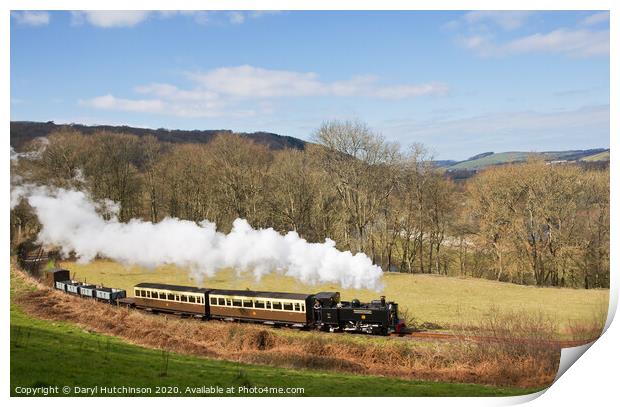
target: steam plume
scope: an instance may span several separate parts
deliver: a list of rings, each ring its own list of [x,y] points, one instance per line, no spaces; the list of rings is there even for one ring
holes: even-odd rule
[[[41,243],[61,246],[64,255],[74,252],[81,262],[89,262],[98,255],[127,264],[133,264],[149,268],[167,264],[173,264],[190,270],[198,278],[210,277],[223,268],[232,268],[239,271],[251,271],[257,279],[271,272],[293,277],[307,284],[336,283],[345,288],[364,288],[377,290],[381,288],[382,270],[364,254],[339,251],[332,240],[328,239],[323,243],[309,243],[293,231],[282,235],[272,229],[253,229],[245,219],[236,219],[229,234],[217,233],[215,224],[205,220],[197,224],[190,221],[168,218],[156,223],[134,219],[126,223],[119,222],[116,216],[118,207],[111,202],[94,203],[87,194],[81,191],[28,186],[15,188],[12,192],[12,204],[22,197],[27,199],[42,225],[38,238]],[[101,213],[107,211],[111,216],[107,220]]]

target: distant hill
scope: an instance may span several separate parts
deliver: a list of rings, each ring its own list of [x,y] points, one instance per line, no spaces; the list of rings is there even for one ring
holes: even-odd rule
[[[50,122],[11,121],[10,126],[10,144],[18,151],[28,142],[38,137],[44,137],[64,127],[69,127],[87,135],[100,131],[106,131],[116,133],[127,133],[139,136],[152,135],[161,141],[175,143],[209,143],[215,136],[223,134],[233,134],[232,130],[184,130],[152,129],[124,126],[115,126],[101,125],[89,126],[78,124],[60,125]],[[267,132],[255,132],[251,133],[237,133],[242,136],[275,150],[290,148],[295,149],[304,149],[306,144],[303,140],[288,136],[284,136]]]
[[[581,160],[584,161],[588,162],[592,162],[609,161],[610,159],[610,151],[608,148],[608,150],[582,158]]]
[[[161,141],[175,143],[207,143],[218,135],[234,134],[231,130],[183,130],[153,129],[123,126],[117,126],[101,125],[89,126],[78,124],[59,125],[51,122],[11,121],[10,126],[10,145],[18,151],[28,142],[39,137],[44,137],[64,127],[69,127],[87,135],[100,131],[106,131],[116,133],[127,133],[139,136],[152,135]],[[486,152],[475,155],[464,161],[446,160],[437,160],[432,162],[436,167],[444,169],[448,172],[449,176],[455,179],[467,179],[478,171],[491,166],[523,162],[532,156],[540,157],[549,162],[559,161],[576,162],[591,166],[606,166],[610,159],[610,149],[597,148],[599,149],[536,152]],[[290,148],[303,150],[308,142],[292,137],[266,132],[254,132],[252,133],[237,133],[242,136],[275,150]]]
[[[517,152],[487,153],[479,154],[468,159],[449,166],[445,167],[448,171],[453,171],[464,170],[471,171],[480,170],[490,166],[524,162],[530,157],[535,156],[550,162],[559,161],[609,161],[609,149],[600,149],[558,151],[540,152]]]
[[[449,167],[458,163],[460,161],[452,160],[433,160],[432,163],[437,167],[444,168]]]

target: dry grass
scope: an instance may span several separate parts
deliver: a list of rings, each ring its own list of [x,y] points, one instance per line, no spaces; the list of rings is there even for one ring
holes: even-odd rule
[[[361,374],[373,374],[420,380],[434,380],[486,384],[502,386],[537,387],[550,384],[554,377],[559,360],[559,348],[548,343],[522,346],[471,342],[464,335],[462,341],[451,343],[423,343],[397,338],[382,340],[366,337],[358,341],[347,340],[345,335],[333,335],[317,332],[298,332],[292,336],[285,330],[278,330],[257,325],[211,321],[207,322],[148,314],[70,296],[38,285],[38,290],[19,290],[13,299],[25,312],[44,319],[73,322],[85,329],[121,337],[131,343],[152,348],[233,361],[301,369],[316,369]],[[522,320],[515,323],[508,319],[497,318],[493,322],[493,327],[503,335],[518,326],[526,331],[527,321]],[[544,335],[543,331],[551,327],[540,325],[531,337],[537,338]],[[21,272],[15,271],[20,278],[25,278]]]
[[[607,309],[609,290],[598,289],[594,290],[559,288],[543,288],[491,281],[486,279],[460,278],[431,275],[412,275],[397,273],[388,273],[382,278],[386,288],[380,293],[367,290],[353,290],[327,284],[315,286],[304,285],[292,278],[274,274],[268,275],[258,282],[248,274],[238,275],[231,270],[222,270],[213,277],[203,281],[194,279],[187,271],[173,266],[165,266],[152,270],[125,266],[111,261],[99,260],[89,264],[63,263],[74,274],[76,279],[123,288],[129,290],[138,282],[152,282],[234,289],[248,288],[257,290],[303,292],[340,291],[343,299],[357,298],[364,301],[378,298],[381,294],[398,303],[402,310],[406,308],[410,318],[420,326],[425,323],[446,328],[460,328],[466,326],[474,326],[480,321],[490,316],[490,309],[496,307],[500,313],[522,312],[528,314],[544,313],[557,322],[558,334],[568,339],[572,336],[571,324],[590,324],[596,311],[602,308]]]
[[[568,324],[568,330],[572,339],[579,341],[591,341],[597,339],[601,335],[606,322],[608,312],[607,308],[601,305],[598,309],[593,310],[591,318],[584,320],[571,320]]]

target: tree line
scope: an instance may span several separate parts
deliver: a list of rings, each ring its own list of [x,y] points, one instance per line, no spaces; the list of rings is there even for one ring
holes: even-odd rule
[[[241,136],[228,134],[216,137],[207,144],[174,144],[158,141],[155,137],[103,132],[87,137],[73,129],[62,129],[48,137],[48,145],[37,160],[20,160],[12,165],[12,173],[24,182],[88,189],[95,199],[110,199],[120,204],[120,221],[138,218],[157,222],[168,216],[200,222],[204,218],[216,223],[222,232],[228,232],[235,218],[245,218],[256,228],[271,227],[283,233],[292,230],[310,242],[320,242],[328,238],[336,241],[339,249],[365,253],[386,271],[480,277],[529,285],[595,288],[609,286],[609,168],[586,169],[570,163],[552,165],[534,158],[526,163],[492,167],[463,182],[454,182],[435,166],[423,145],[415,144],[406,149],[385,140],[361,122],[326,122],[313,133],[313,141],[302,150],[286,149],[275,151]],[[13,209],[11,215],[12,244],[36,235],[39,225],[27,205],[23,203]]]

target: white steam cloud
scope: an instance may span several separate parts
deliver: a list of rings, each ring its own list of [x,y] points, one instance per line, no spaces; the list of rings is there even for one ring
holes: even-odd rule
[[[127,264],[132,264],[150,268],[166,264],[172,264],[188,269],[199,278],[210,277],[222,268],[232,268],[238,271],[250,271],[258,279],[271,272],[293,277],[306,284],[336,283],[345,288],[363,288],[377,290],[381,288],[382,270],[364,254],[337,250],[334,241],[328,239],[323,243],[309,243],[293,231],[283,235],[271,229],[253,229],[245,219],[235,219],[231,233],[227,234],[216,231],[216,225],[206,220],[199,223],[171,218],[155,223],[134,219],[126,223],[119,222],[116,216],[118,208],[110,202],[96,205],[86,193],[80,191],[29,186],[22,186],[12,189],[11,205],[24,197],[34,210],[42,226],[38,238],[41,243],[61,246],[64,255],[74,252],[81,262],[89,262],[98,255]],[[109,216],[104,217],[99,212],[107,212]]]

